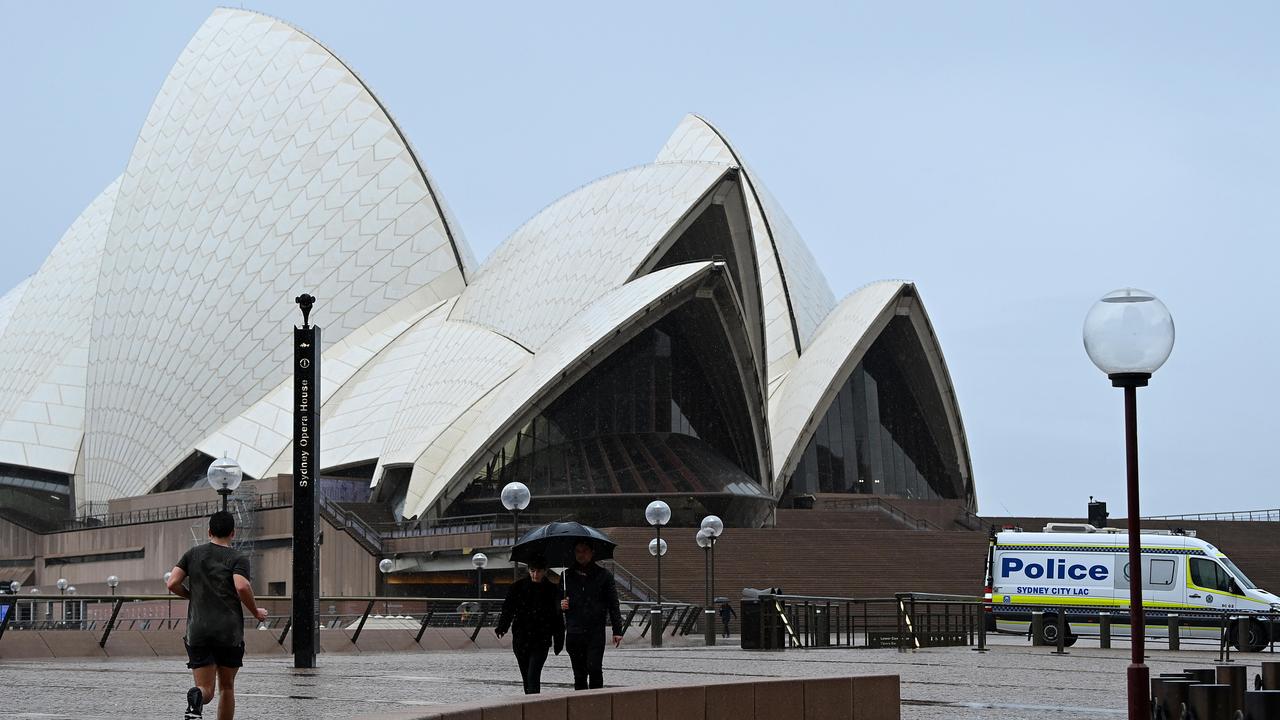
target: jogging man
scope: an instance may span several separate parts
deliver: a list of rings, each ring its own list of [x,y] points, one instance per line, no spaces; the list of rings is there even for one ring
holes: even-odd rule
[[[213,699],[216,689],[220,691],[217,717],[221,720],[233,720],[235,707],[234,678],[242,665],[244,650],[242,605],[261,622],[267,618],[267,610],[257,607],[250,585],[250,566],[248,557],[230,547],[234,532],[234,518],[228,511],[219,511],[210,516],[208,534],[211,542],[189,549],[173,569],[167,588],[174,594],[189,600],[187,631],[184,639],[195,684],[187,693],[186,720],[202,717],[202,707]]]
[[[566,649],[570,656],[576,690],[603,688],[602,664],[605,647],[606,620],[612,627],[612,643],[617,648],[622,639],[623,631],[618,599],[613,575],[594,562],[594,547],[584,540],[575,545],[575,565],[567,570],[563,578],[565,595],[560,608],[565,611]]]

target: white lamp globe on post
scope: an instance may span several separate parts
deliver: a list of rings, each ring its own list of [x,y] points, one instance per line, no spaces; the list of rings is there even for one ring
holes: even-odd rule
[[[10,582],[8,587],[12,594],[18,594],[21,588],[21,583],[15,580]]]
[[[238,488],[242,480],[243,474],[241,468],[236,461],[228,457],[225,455],[211,463],[207,471],[207,482],[222,497],[222,510],[227,510],[229,496]]]
[[[1136,388],[1147,386],[1150,378],[1168,359],[1175,341],[1174,322],[1166,306],[1152,294],[1135,288],[1124,288],[1107,294],[1090,309],[1084,321],[1083,338],[1086,351],[1092,362],[1109,377],[1113,385],[1124,389],[1125,412],[1130,590],[1131,661],[1127,671],[1128,689],[1128,716],[1130,720],[1146,720],[1151,714],[1148,694],[1149,670],[1144,661],[1145,629],[1140,558],[1141,547],[1136,405]]]
[[[472,563],[477,571],[477,595],[478,599],[483,599],[483,572],[488,562],[487,556],[483,553],[476,552],[472,557]]]
[[[715,592],[715,546],[724,530],[724,524],[721,518],[716,515],[709,515],[704,517],[700,524],[701,529],[707,531],[711,537],[709,581],[710,590],[711,604],[714,605]]]
[[[667,524],[671,518],[671,510],[668,504],[660,500],[654,500],[645,508],[645,518],[647,523],[655,528],[656,534],[655,540],[650,543],[650,552],[657,560],[656,607],[651,610],[650,624],[651,634],[651,643],[653,647],[660,647],[662,643],[663,623],[661,572],[661,560],[666,551],[666,544],[661,539],[661,527]]]
[[[527,508],[531,501],[531,492],[525,484],[520,482],[509,482],[501,489],[500,498],[503,506],[512,514],[513,526],[512,547],[519,541],[519,526],[518,517],[520,512]],[[518,569],[515,562],[512,562],[513,580],[518,578]]]
[[[60,578],[56,581],[55,585],[61,593],[59,594],[65,594],[66,591],[69,585],[68,581],[64,578]]]
[[[111,595],[115,595],[117,586],[118,586],[120,581],[117,575],[111,575],[106,579],[106,583],[110,589]]]

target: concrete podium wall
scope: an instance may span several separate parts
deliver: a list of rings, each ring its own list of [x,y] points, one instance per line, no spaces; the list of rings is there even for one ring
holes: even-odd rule
[[[642,688],[612,688],[476,704],[445,706],[395,715],[396,720],[898,720],[900,716],[900,684],[896,675],[809,678]],[[391,716],[381,714],[367,719],[390,720]]]

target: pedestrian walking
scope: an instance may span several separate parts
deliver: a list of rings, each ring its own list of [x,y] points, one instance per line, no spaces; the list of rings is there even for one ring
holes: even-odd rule
[[[512,584],[504,600],[501,613],[495,633],[500,639],[511,629],[513,636],[512,649],[516,656],[526,694],[540,694],[540,677],[549,650],[553,645],[556,656],[561,653],[565,640],[564,616],[559,605],[561,589],[546,580],[547,566],[545,559],[539,557],[530,559],[527,563],[529,575]]]
[[[604,633],[607,619],[611,625],[613,646],[618,647],[623,635],[621,616],[613,574],[594,563],[594,548],[590,542],[580,541],[574,545],[575,564],[567,570],[562,579],[565,595],[560,607],[565,611],[566,647],[570,657],[574,675],[575,690],[603,687],[603,658],[605,647]]]
[[[726,601],[721,604],[719,611],[723,626],[723,638],[730,638],[730,622],[732,618],[736,617],[736,613],[729,602]]]
[[[185,553],[171,572],[167,587],[174,594],[189,600],[186,634],[184,640],[195,685],[187,692],[186,720],[202,717],[202,708],[218,694],[218,720],[233,720],[235,707],[234,680],[243,662],[244,647],[242,606],[261,622],[267,619],[267,610],[257,607],[250,583],[250,564],[247,557],[230,546],[235,533],[234,516],[224,510],[210,515],[208,530],[209,542],[192,548]]]

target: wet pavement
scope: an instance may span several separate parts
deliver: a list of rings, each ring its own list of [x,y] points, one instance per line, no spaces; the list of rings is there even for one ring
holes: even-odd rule
[[[605,681],[610,687],[861,674],[900,674],[903,718],[910,720],[1010,718],[1050,718],[1070,720],[1123,717],[1127,649],[1078,646],[1062,657],[1014,638],[996,638],[990,652],[981,654],[969,648],[940,648],[912,652],[854,649],[792,650],[770,653],[742,651],[735,646],[650,648],[640,645],[606,652]],[[237,681],[238,717],[280,719],[368,717],[407,720],[439,703],[469,702],[521,694],[518,672],[510,652],[497,650],[406,654],[321,655],[318,670],[293,670],[289,657],[249,658]],[[180,718],[191,676],[180,659],[16,661],[0,662],[0,720]],[[1150,651],[1151,674],[1215,665],[1217,654],[1204,649],[1176,652]],[[571,692],[571,676],[567,655],[550,657],[543,676],[543,693]],[[1237,662],[1249,665],[1251,679],[1261,661],[1274,655],[1239,655]],[[213,707],[206,708],[206,717],[213,719]]]

